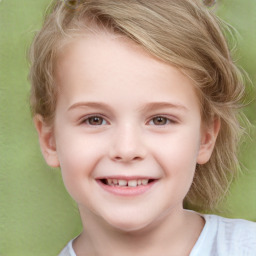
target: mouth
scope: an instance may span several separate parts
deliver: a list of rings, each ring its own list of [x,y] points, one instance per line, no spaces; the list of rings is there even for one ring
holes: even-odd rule
[[[100,179],[99,181],[104,184],[108,186],[126,187],[130,187],[145,186],[149,184],[150,183],[154,182],[157,179],[144,179],[146,178],[140,179],[113,179],[108,178],[104,179]]]
[[[145,177],[141,178],[134,178],[136,177],[130,178],[126,178],[122,177],[118,178],[116,177],[112,178],[106,177],[108,178],[100,178],[96,180],[101,187],[106,191],[116,195],[123,196],[134,196],[142,194],[151,189],[155,183],[157,183],[158,179],[148,178]]]

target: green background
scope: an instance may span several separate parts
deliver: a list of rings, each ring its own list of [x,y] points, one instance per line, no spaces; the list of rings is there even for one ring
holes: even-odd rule
[[[50,169],[45,163],[40,152],[36,132],[33,126],[29,110],[28,99],[30,85],[27,80],[28,70],[28,64],[26,60],[26,53],[35,31],[40,27],[44,12],[50,0],[0,0],[0,113],[0,256],[57,255],[66,242],[78,234],[82,230],[78,212],[75,204],[64,189],[59,169]],[[238,62],[249,74],[255,85],[256,77],[256,0],[221,0],[218,5],[217,11],[220,16],[235,27],[240,34],[238,38],[238,50],[235,55]],[[251,139],[247,138],[242,147],[241,161],[244,165],[243,172],[238,179],[232,186],[231,192],[226,202],[220,205],[219,209],[222,215],[247,219],[256,221],[256,157],[255,128],[251,128]],[[256,106],[255,101],[245,109],[245,113],[255,126],[256,120]]]

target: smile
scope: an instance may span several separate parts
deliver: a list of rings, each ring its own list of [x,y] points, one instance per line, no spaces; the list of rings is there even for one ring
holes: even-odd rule
[[[104,178],[98,179],[96,180],[101,187],[106,191],[116,195],[123,196],[134,196],[142,194],[146,192],[151,189],[154,184],[158,181],[158,179],[146,178],[147,177],[139,178],[118,178],[114,177],[116,178]]]
[[[135,179],[131,180],[119,179],[102,179],[104,180],[100,180],[105,184],[111,186],[131,187],[144,186],[153,181],[153,179]]]

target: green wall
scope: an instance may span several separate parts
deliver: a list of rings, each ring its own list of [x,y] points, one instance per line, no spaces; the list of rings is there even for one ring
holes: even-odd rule
[[[81,225],[78,212],[75,204],[66,192],[62,182],[59,170],[49,168],[45,163],[40,152],[36,133],[32,123],[29,110],[28,99],[30,85],[27,80],[28,66],[26,59],[26,52],[34,33],[40,26],[45,8],[49,5],[49,0],[0,0],[0,113],[0,256],[57,255],[66,242],[81,231]],[[235,26],[239,32],[238,43],[239,50],[236,55],[239,64],[243,66],[255,84],[256,80],[256,0],[221,0],[219,4],[218,12],[222,18]],[[256,132],[254,127],[251,134],[252,139],[248,139],[243,143],[241,159],[244,165],[244,174],[233,184],[230,195],[225,203],[219,207],[225,216],[244,218],[256,221],[256,147],[255,138]],[[245,111],[252,123],[256,124],[256,105],[254,101]]]

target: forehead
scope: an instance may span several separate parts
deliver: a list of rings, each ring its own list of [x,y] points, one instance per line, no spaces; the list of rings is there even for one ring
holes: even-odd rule
[[[131,67],[139,67],[141,71],[145,71],[150,67],[154,69],[165,71],[167,64],[145,51],[142,47],[125,36],[121,35],[117,35],[106,31],[98,31],[93,33],[86,33],[82,36],[76,37],[75,39],[64,42],[64,45],[58,55],[57,62],[57,76],[63,69],[68,70],[69,68],[70,72],[77,62],[79,62],[81,68],[89,67],[88,74],[94,70],[96,72],[112,71],[116,70],[116,74],[120,68],[122,63],[125,63],[127,72],[133,72],[137,71]],[[128,64],[133,63],[133,66]],[[71,60],[72,65],[69,64]]]
[[[185,99],[189,98],[198,100],[195,96],[195,88],[191,80],[182,73],[181,71],[151,55],[140,46],[126,37],[111,34],[106,32],[100,33],[86,34],[73,40],[63,47],[58,57],[55,80],[60,88],[60,94],[69,102],[79,98],[87,97],[94,92],[98,99],[106,101],[108,96],[112,102],[113,94],[123,96],[133,93],[137,97],[146,98],[150,101],[155,100],[159,97],[166,101],[170,100],[172,94]]]

